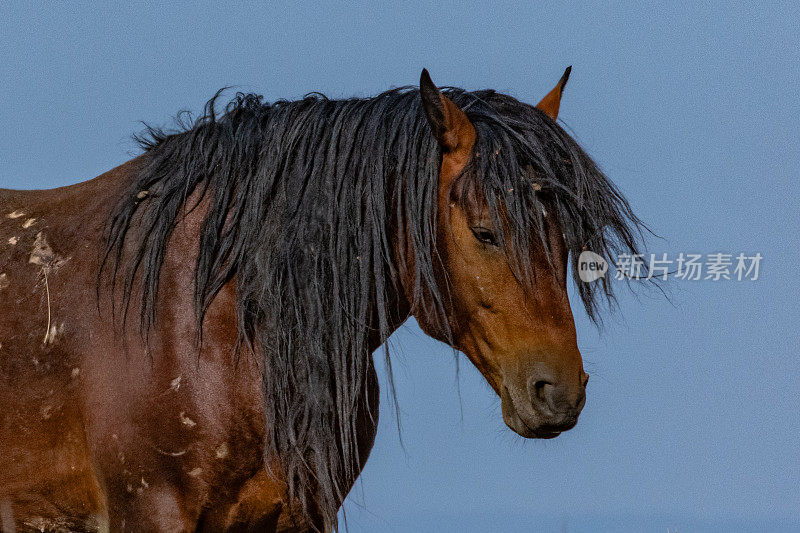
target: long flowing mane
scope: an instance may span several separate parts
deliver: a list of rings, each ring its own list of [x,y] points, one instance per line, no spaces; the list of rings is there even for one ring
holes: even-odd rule
[[[423,308],[447,326],[447,296],[436,276],[436,201],[441,154],[425,120],[418,89],[401,87],[367,99],[330,100],[316,93],[297,101],[264,102],[260,96],[239,93],[220,114],[215,111],[216,96],[200,118],[171,132],[150,128],[141,140],[146,164],[114,210],[108,229],[106,263],[123,274],[125,315],[133,292],[141,298],[141,327],[145,333],[158,318],[155,305],[159,276],[169,238],[193,194],[207,204],[195,272],[194,296],[199,324],[216,294],[228,281],[235,280],[239,337],[263,356],[263,387],[267,425],[265,459],[276,458],[286,470],[291,495],[331,524],[351,482],[358,475],[357,412],[363,408],[371,362],[370,339],[385,342],[396,319],[401,279],[413,279],[411,310]],[[502,223],[504,245],[520,279],[530,284],[532,243],[544,237],[542,211],[544,203],[556,211],[573,258],[586,248],[606,256],[623,251],[635,253],[638,222],[626,201],[573,139],[561,127],[533,107],[496,92],[448,89],[444,93],[465,111],[477,131],[474,157],[457,182],[464,203],[480,199]],[[589,315],[596,317],[598,294],[612,297],[611,286],[604,279],[595,284],[576,283]],[[134,255],[124,253],[125,240],[133,240]]]

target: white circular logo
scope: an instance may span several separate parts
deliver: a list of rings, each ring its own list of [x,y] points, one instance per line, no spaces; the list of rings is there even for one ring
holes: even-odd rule
[[[587,250],[582,252],[578,259],[578,271],[580,279],[584,282],[588,283],[593,282],[605,276],[608,269],[608,263],[603,257],[596,253]]]

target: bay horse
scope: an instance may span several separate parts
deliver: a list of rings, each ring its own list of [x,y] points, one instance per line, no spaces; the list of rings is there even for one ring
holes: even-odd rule
[[[296,101],[265,103],[259,95],[239,94],[219,113],[216,94],[199,118],[168,132],[150,127],[140,139],[144,153],[93,180],[49,191],[0,191],[0,519],[2,531],[237,531],[336,530],[338,510],[367,460],[377,429],[379,390],[372,354],[412,315],[425,333],[465,353],[500,397],[504,423],[524,438],[552,438],[573,427],[584,404],[586,382],[567,293],[569,273],[577,280],[576,254],[588,249],[604,256],[637,249],[639,221],[622,195],[555,120],[569,71],[536,107],[490,90],[438,89],[423,69],[419,87],[394,88],[375,97],[332,100],[315,93]],[[576,283],[589,315],[596,318],[598,298],[614,298],[609,282]]]

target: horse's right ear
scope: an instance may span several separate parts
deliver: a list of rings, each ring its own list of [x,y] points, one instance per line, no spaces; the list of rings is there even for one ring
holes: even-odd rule
[[[420,79],[420,95],[427,120],[437,141],[445,152],[455,151],[460,147],[465,147],[468,143],[470,146],[474,140],[474,129],[463,111],[439,91],[432,81],[427,70],[423,68]]]

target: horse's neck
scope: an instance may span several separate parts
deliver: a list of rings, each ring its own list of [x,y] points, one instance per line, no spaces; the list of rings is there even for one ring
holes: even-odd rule
[[[392,259],[400,275],[399,286],[395,287],[393,281],[386,278],[385,285],[387,287],[386,302],[387,307],[384,311],[387,323],[382,333],[376,311],[371,318],[370,335],[366,343],[372,353],[382,345],[386,335],[390,335],[400,327],[411,315],[411,307],[409,295],[414,287],[413,280],[408,276],[413,276],[413,255],[408,250],[402,255],[396,244]],[[75,189],[70,196],[89,198],[103,198],[104,216],[113,207],[122,195],[127,193],[132,183],[136,178],[146,159],[146,155],[141,155],[95,178],[65,189]],[[193,209],[190,215],[175,222],[182,229],[174,234],[186,236],[188,241],[184,243],[186,253],[190,254],[195,252],[194,242],[198,240],[206,205],[200,200],[197,209]],[[194,205],[199,201],[198,191],[187,200],[186,205]],[[408,264],[404,269],[400,263],[400,257],[405,257]],[[400,243],[399,234],[391,235],[395,243]],[[393,212],[390,220],[398,220]],[[398,229],[394,227],[394,232],[398,234]],[[186,261],[183,255],[181,262]]]

